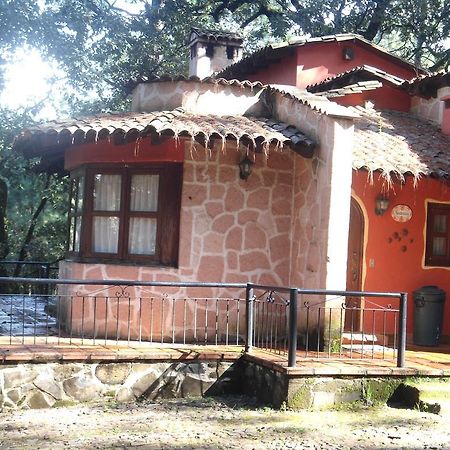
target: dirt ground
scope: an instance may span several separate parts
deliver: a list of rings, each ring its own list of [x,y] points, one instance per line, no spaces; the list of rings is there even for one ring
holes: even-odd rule
[[[0,413],[0,449],[144,449],[148,450],[165,449],[238,449],[242,450],[261,449],[371,449],[450,449],[450,413],[446,412],[436,415],[410,410],[399,410],[386,407],[368,408],[358,404],[341,410],[312,412],[277,411],[267,408],[257,407],[245,398],[235,397],[224,399],[174,400],[154,403],[69,406],[42,410],[8,411]]]

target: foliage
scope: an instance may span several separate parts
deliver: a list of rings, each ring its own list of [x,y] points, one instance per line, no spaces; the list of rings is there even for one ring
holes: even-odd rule
[[[385,45],[400,55],[434,68],[448,67],[450,55],[444,44],[449,34],[450,0],[297,0],[120,0],[3,0],[0,5],[0,92],[4,86],[5,70],[18,48],[37,49],[44,59],[59,68],[52,82],[53,86],[62,86],[58,97],[53,93],[32,108],[15,111],[0,108],[0,233],[0,257],[54,260],[63,256],[66,223],[65,210],[67,180],[33,172],[36,163],[11,152],[12,138],[25,126],[30,126],[42,111],[45,105],[53,101],[58,112],[72,115],[124,109],[129,105],[124,87],[131,79],[187,72],[188,53],[185,41],[191,26],[227,29],[244,33],[247,52],[265,44],[298,35],[318,35],[343,32],[355,32]]]
[[[450,61],[450,51],[448,47],[448,38],[450,34],[450,0],[302,0],[259,0],[255,1],[237,0],[215,0],[212,7],[212,15],[217,20],[224,14],[231,12],[240,22],[242,26],[246,26],[256,20],[264,18],[269,22],[272,34],[280,38],[293,29],[300,35],[308,34],[314,36],[350,32],[360,34],[367,39],[381,44],[395,53],[424,67],[429,67],[435,70],[448,68]]]

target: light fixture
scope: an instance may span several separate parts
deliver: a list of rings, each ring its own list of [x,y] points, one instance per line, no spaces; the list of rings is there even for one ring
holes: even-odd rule
[[[389,206],[390,201],[389,200],[385,195],[381,194],[376,198],[375,213],[377,215],[383,215],[387,210]]]
[[[239,164],[239,175],[242,180],[247,180],[251,173],[254,162],[248,157],[248,154],[246,154]]]
[[[349,47],[344,47],[342,51],[342,56],[344,60],[350,61],[354,59],[354,52],[353,48]]]

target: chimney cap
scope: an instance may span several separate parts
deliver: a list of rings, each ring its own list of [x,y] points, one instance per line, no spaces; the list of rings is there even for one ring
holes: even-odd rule
[[[238,33],[229,31],[219,30],[215,30],[204,28],[192,27],[189,36],[189,40],[186,44],[191,45],[197,40],[210,41],[234,41],[233,43],[236,45],[240,45],[244,42],[242,36]]]

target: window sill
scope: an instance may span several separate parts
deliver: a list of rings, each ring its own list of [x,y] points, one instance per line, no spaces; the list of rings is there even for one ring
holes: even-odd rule
[[[111,258],[87,257],[83,257],[71,254],[66,254],[64,261],[71,262],[87,264],[95,264],[116,265],[138,267],[150,267],[166,269],[174,269],[178,268],[178,265],[163,264],[157,261],[151,260],[147,260],[143,259],[135,260]]]

